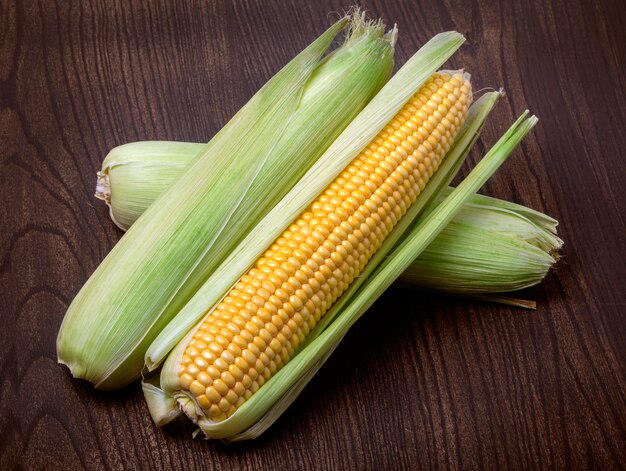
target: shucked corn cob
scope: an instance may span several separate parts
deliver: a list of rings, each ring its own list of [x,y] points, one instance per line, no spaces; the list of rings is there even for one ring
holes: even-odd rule
[[[475,141],[482,124],[500,95],[496,91],[484,95],[472,105],[463,126],[441,166],[415,203],[396,226],[359,277],[333,306],[310,334],[295,356],[256,393],[241,405],[233,415],[222,421],[214,421],[202,418],[197,421],[201,431],[209,438],[219,438],[236,441],[256,438],[266,430],[293,401],[328,358],[349,329],[372,304],[451,221],[458,212],[508,157],[515,148],[537,123],[537,118],[524,112],[459,185],[438,205],[424,214],[424,207],[456,171]],[[176,417],[175,401],[165,395],[155,382],[155,378],[151,378],[142,385],[152,416],[156,423],[162,425]],[[162,378],[166,368],[178,366],[165,364]],[[177,377],[177,371],[173,371],[173,377]]]
[[[358,275],[395,225],[424,188],[444,157],[465,118],[471,99],[471,86],[461,73],[438,73],[431,77],[378,136],[275,242],[217,306],[207,314],[191,338],[185,338],[181,356],[171,354],[163,371],[171,371],[167,363],[179,362],[178,376],[161,376],[163,390],[177,399],[186,413],[194,419],[223,420],[231,414],[289,360],[309,332]]]

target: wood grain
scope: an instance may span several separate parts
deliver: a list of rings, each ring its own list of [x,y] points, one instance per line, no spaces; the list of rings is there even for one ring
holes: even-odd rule
[[[558,269],[528,295],[539,300],[536,312],[421,294],[398,288],[391,288],[361,320],[293,406],[257,441],[232,445],[191,439],[192,426],[182,420],[160,431],[151,424],[138,384],[112,394],[98,393],[56,364],[55,337],[67,306],[92,271],[120,237],[103,206],[93,199],[94,175],[108,149],[125,142],[147,139],[207,140],[274,73],[327,26],[348,4],[336,1],[195,1],[0,0],[0,329],[0,469],[584,469],[626,469],[626,269],[625,178],[626,116],[625,81],[626,9],[622,1],[564,1],[364,1],[364,8],[400,28],[396,59],[400,65],[434,33],[455,28],[469,40],[450,65],[471,71],[476,89],[503,86],[508,93],[487,125],[478,149],[485,149],[527,107],[542,120],[514,157],[485,188],[485,192],[538,208],[559,219],[566,250]]]

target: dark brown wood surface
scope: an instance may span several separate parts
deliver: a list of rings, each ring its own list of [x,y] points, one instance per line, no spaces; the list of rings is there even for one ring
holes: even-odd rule
[[[319,34],[350,2],[281,0],[276,2],[210,1],[1,0],[0,9],[0,469],[517,469],[626,469],[626,227],[625,223],[626,141],[626,9],[621,1],[365,1],[364,8],[400,28],[395,62],[401,64],[434,33],[455,28],[469,39],[450,64],[472,72],[475,89],[503,86],[508,93],[488,123],[478,148],[485,149],[527,107],[541,118],[537,128],[484,191],[539,209],[561,220],[560,233],[566,244],[563,259],[542,285],[525,294],[538,300],[537,312],[422,294],[399,288],[390,289],[358,323],[302,395],[265,435],[253,442],[230,445],[190,438],[194,427],[182,420],[162,430],[152,426],[138,383],[115,393],[97,392],[56,363],[55,340],[65,310],[85,280],[120,237],[102,204],[93,198],[95,173],[108,149],[125,142],[150,139],[205,141],[277,70]]]

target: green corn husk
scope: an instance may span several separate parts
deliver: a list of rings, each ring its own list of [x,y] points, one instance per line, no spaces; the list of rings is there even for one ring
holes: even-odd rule
[[[439,235],[401,275],[400,280],[431,290],[460,294],[498,293],[518,290],[532,286],[541,281],[556,262],[563,242],[555,235],[556,221],[539,212],[521,206],[480,195],[474,195]],[[433,210],[453,189],[446,189],[427,212]]]
[[[321,59],[334,39],[350,21],[345,18],[336,23],[273,77],[200,152],[190,168],[151,205],[107,256],[70,305],[57,339],[58,360],[69,367],[74,376],[87,379],[101,389],[116,389],[140,377],[147,347],[255,224],[272,209],[386,82],[393,67],[393,46],[396,31],[386,34],[381,22],[368,22],[356,13],[352,19],[347,40],[339,49]],[[461,41],[454,37],[449,43],[456,48]]]
[[[468,202],[434,241],[407,269],[399,279],[412,286],[461,295],[508,292],[533,286],[541,281],[556,262],[562,242],[556,235],[557,221],[544,214],[520,205],[481,195],[473,195]],[[128,216],[124,221],[130,224],[178,177],[204,145],[195,143],[147,141],[131,143],[113,149],[102,164],[107,174],[112,218],[120,220],[121,213]],[[432,209],[454,190],[447,187],[439,196]],[[493,301],[510,303],[510,297],[487,297]],[[520,306],[533,307],[524,301]]]
[[[464,37],[455,31],[436,35],[415,54],[381,90],[335,141],[305,175],[279,203],[249,232],[241,243],[235,248],[168,325],[164,328],[147,350],[144,362],[148,371],[153,371],[164,361],[168,354],[187,334],[196,323],[203,318],[207,310],[220,300],[223,296],[285,229],[324,189],[380,131],[429,77],[443,64],[464,41]]]
[[[125,231],[137,220],[154,201],[172,185],[196,159],[204,149],[207,144],[159,141],[144,141],[146,142],[124,144],[111,150],[102,163],[102,169],[97,174],[96,197],[105,201],[109,207],[110,217],[117,226]],[[209,157],[217,160],[218,155],[212,153]]]

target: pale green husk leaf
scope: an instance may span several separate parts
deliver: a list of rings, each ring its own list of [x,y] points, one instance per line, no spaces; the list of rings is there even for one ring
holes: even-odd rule
[[[111,219],[120,229],[127,230],[151,204],[159,196],[191,165],[203,150],[207,144],[179,142],[155,141],[146,141],[126,144],[113,148],[103,161],[101,170],[98,174],[95,196],[105,201],[109,207]],[[218,155],[211,154],[215,159]]]
[[[184,305],[239,241],[289,190],[387,80],[393,65],[392,38],[385,35],[381,24],[362,25],[356,37],[321,60],[329,45],[349,21],[344,18],[330,28],[271,79],[201,151],[193,165],[149,207],[117,244],[90,278],[69,307],[57,340],[58,360],[69,367],[74,376],[88,379],[101,389],[119,388],[139,377],[147,348],[161,330]]]
[[[465,39],[456,31],[438,34],[419,50],[390,80],[327,150],[300,181],[294,187],[245,238],[184,307],[175,318],[159,335],[148,350],[145,361],[147,368],[152,371],[160,365],[172,349],[245,272],[261,254],[284,230],[288,225],[347,165],[378,133],[419,88],[460,46]]]

